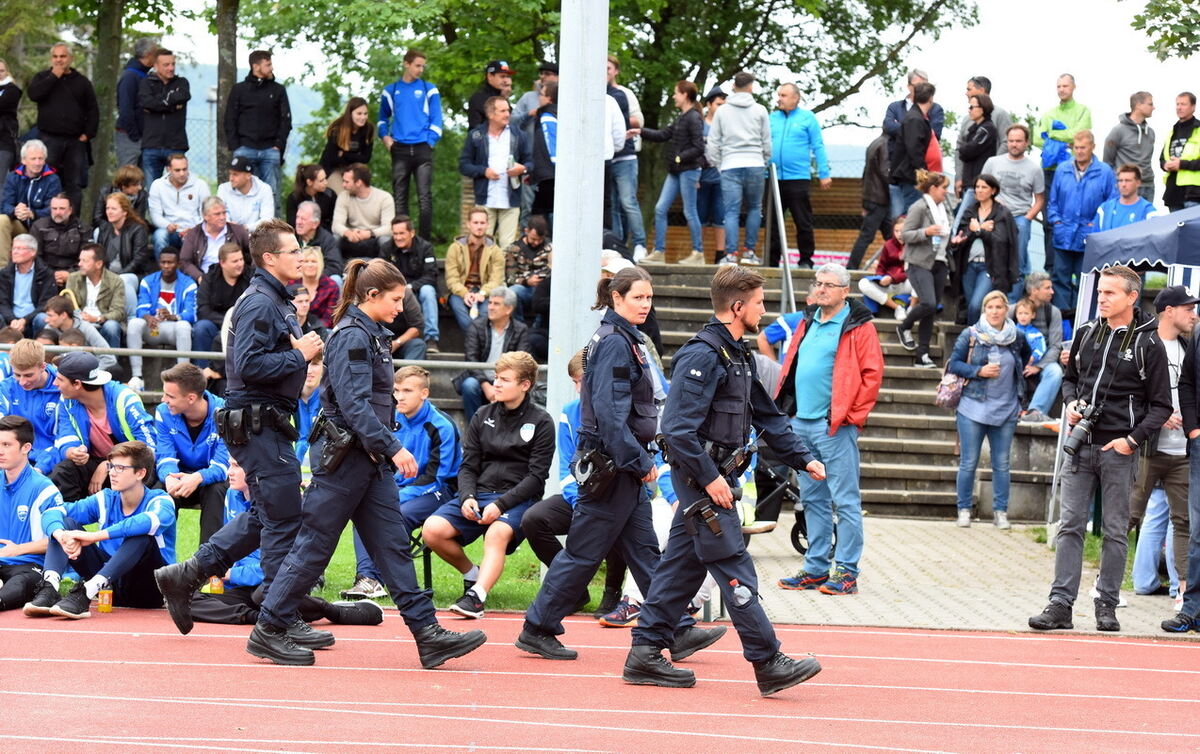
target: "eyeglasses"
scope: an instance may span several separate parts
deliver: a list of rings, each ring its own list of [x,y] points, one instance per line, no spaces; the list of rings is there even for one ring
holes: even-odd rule
[[[281,254],[298,255],[302,253],[303,249],[299,248],[294,249],[286,250],[275,250],[269,253]]]
[[[825,288],[830,289],[843,288],[847,288],[850,286],[836,283],[819,281],[815,281],[813,284],[813,288]]]
[[[115,472],[131,471],[134,467],[130,465],[114,463],[110,461],[108,464],[108,468],[110,473]]]

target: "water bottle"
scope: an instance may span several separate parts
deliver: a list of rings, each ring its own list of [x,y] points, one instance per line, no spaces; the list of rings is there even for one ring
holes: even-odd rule
[[[729,582],[731,587],[733,587],[732,594],[732,600],[735,606],[742,607],[748,604],[751,600],[753,595],[749,589],[740,583],[736,578]]]

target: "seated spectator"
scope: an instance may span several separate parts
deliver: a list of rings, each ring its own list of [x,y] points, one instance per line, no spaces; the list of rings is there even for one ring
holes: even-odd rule
[[[549,415],[534,404],[528,395],[537,377],[537,363],[525,352],[504,353],[497,361],[493,404],[481,409],[470,421],[463,440],[463,456],[458,479],[458,496],[449,500],[424,522],[423,535],[425,542],[437,554],[464,575],[464,595],[449,609],[467,618],[482,618],[487,595],[503,573],[505,557],[521,543],[521,515],[542,496],[554,453],[554,425]],[[462,548],[482,536],[484,540],[482,562],[476,567]]]
[[[342,190],[341,182],[344,171],[354,164],[369,164],[372,156],[376,129],[376,124],[369,122],[369,110],[367,101],[360,97],[351,97],[340,115],[325,130],[325,145],[319,160],[319,165],[331,179],[334,195]],[[417,108],[428,107],[428,103],[418,100]]]
[[[295,424],[299,436],[294,445],[295,453],[301,464],[303,483],[305,486],[311,478],[311,469],[308,458],[309,442],[308,438],[316,419],[320,412],[320,383],[324,372],[323,351],[317,353],[308,364],[305,381],[298,402]]]
[[[37,258],[37,242],[31,235],[23,234],[13,239],[10,264],[0,270],[0,321],[30,337],[44,328],[46,320],[44,309],[45,303],[54,292],[54,280],[51,270]]]
[[[302,251],[310,247],[320,251],[323,264],[323,272],[331,277],[340,289],[344,264],[337,239],[322,225],[323,211],[316,202],[306,201],[300,204],[295,213],[295,234]]]
[[[101,188],[95,203],[90,223],[90,228],[97,228],[106,220],[105,207],[105,202],[108,195],[115,192],[125,193],[138,215],[144,218],[148,218],[153,222],[149,205],[149,194],[145,187],[145,181],[143,172],[139,167],[132,165],[123,165],[116,169],[111,184]]]
[[[955,414],[961,451],[957,482],[958,527],[970,527],[975,476],[984,437],[988,438],[992,467],[994,525],[1001,529],[1010,528],[1007,516],[1010,486],[1011,444],[1025,391],[1024,365],[1029,362],[1031,349],[1008,316],[1007,293],[1001,289],[988,293],[983,302],[983,315],[978,323],[964,330],[956,340],[947,368],[949,372],[967,379]]]
[[[390,261],[398,268],[408,282],[408,290],[412,291],[419,301],[425,324],[424,335],[427,351],[436,353],[438,349],[439,330],[438,321],[439,312],[437,283],[438,273],[436,256],[430,242],[416,235],[411,218],[405,215],[393,217],[391,225],[391,236],[381,249],[381,256]]]
[[[297,210],[302,203],[311,201],[317,204],[320,211],[319,218],[320,226],[327,231],[331,230],[336,198],[335,192],[328,187],[328,173],[318,164],[299,164],[295,175],[293,192],[287,196],[285,215],[287,222],[295,227]]]
[[[69,198],[64,192],[50,199],[50,214],[35,221],[28,232],[37,239],[41,259],[53,272],[55,285],[60,288],[65,284],[68,274],[76,268],[80,249],[84,240],[84,235],[78,219],[72,214],[72,207]]]
[[[73,329],[64,333],[58,334],[58,344],[62,346],[82,347],[89,346],[82,332],[77,329]],[[112,372],[115,380],[117,372]],[[52,331],[57,332],[48,328],[46,331]]]
[[[1159,213],[1151,202],[1142,197],[1139,193],[1142,181],[1142,172],[1138,166],[1131,164],[1123,164],[1116,170],[1116,184],[1118,196],[1107,200],[1100,205],[1092,224],[1096,233],[1121,227],[1155,216]]]
[[[13,374],[0,382],[0,415],[15,415],[23,417],[30,422],[33,434],[31,448],[25,452],[31,464],[44,474],[48,474],[55,464],[55,410],[60,398],[55,382],[58,370],[45,362],[45,351],[43,345],[32,340],[23,339],[15,343],[10,353]]]
[[[106,268],[120,276],[125,288],[127,315],[132,316],[136,304],[138,281],[154,269],[154,257],[151,253],[145,221],[134,212],[127,197],[121,193],[112,193],[106,200],[106,220],[97,230],[96,241],[104,250]],[[156,248],[155,255],[162,251]]]
[[[301,277],[299,282],[311,295],[311,311],[326,328],[332,327],[332,315],[340,294],[339,284],[325,274],[324,258],[320,250],[312,245],[301,248]]]
[[[159,271],[147,276],[140,282],[136,315],[128,321],[127,332],[128,348],[140,349],[147,345],[168,345],[179,351],[190,351],[192,347],[192,329],[196,319],[196,304],[197,286],[193,278],[178,273],[178,252],[172,247],[165,247],[159,257]],[[142,371],[143,361],[142,356],[130,355],[131,376],[128,385],[140,393],[144,388]],[[179,365],[188,362],[188,358],[178,358]]]
[[[57,331],[51,328],[46,327],[36,333],[34,337],[34,341],[44,346],[55,346],[59,345],[59,340]]]
[[[333,234],[338,237],[343,259],[349,259],[358,257],[373,258],[379,256],[381,248],[390,235],[391,221],[396,213],[393,198],[382,190],[371,186],[371,175],[368,167],[360,163],[351,166],[343,172],[343,191],[337,197],[331,229]]]
[[[501,354],[517,351],[527,351],[528,343],[527,326],[511,317],[517,302],[515,293],[500,285],[492,290],[487,301],[487,316],[477,318],[466,333],[465,361],[496,364]],[[462,372],[455,380],[455,386],[463,398],[464,418],[468,423],[484,402],[489,403],[495,401],[494,372],[475,369]]]
[[[761,330],[756,339],[757,350],[772,361],[780,361],[787,352],[791,340],[798,326],[806,318],[804,309],[779,315],[775,321]],[[775,353],[778,345],[779,351]]]
[[[1024,375],[1027,381],[1036,381],[1037,385],[1020,420],[1021,424],[1042,424],[1052,421],[1051,412],[1054,405],[1059,399],[1065,364],[1060,363],[1060,357],[1068,352],[1063,347],[1063,321],[1059,310],[1053,305],[1054,287],[1047,273],[1036,271],[1026,276],[1024,284],[1026,297],[1035,308],[1031,325],[1045,337],[1046,348],[1042,356],[1024,369]]]
[[[229,451],[218,435],[214,415],[224,405],[223,400],[208,391],[207,380],[199,368],[189,363],[182,363],[162,372],[163,398],[155,413],[157,474],[177,507],[200,508],[199,544],[203,544],[224,524],[223,513],[229,466]]]
[[[55,382],[62,396],[56,408],[55,465],[49,476],[66,499],[81,499],[92,489],[98,489],[108,483],[105,459],[117,444],[137,440],[152,448],[156,446],[153,420],[146,411],[138,394],[125,385],[111,381],[111,375],[99,368],[97,357],[87,352],[70,352],[59,357],[57,361],[58,373]],[[155,484],[152,455],[146,467],[150,470],[149,483]]]
[[[961,215],[961,221],[956,227],[952,243],[955,247],[955,267],[961,280],[961,287],[967,302],[967,323],[976,322],[980,316],[983,297],[992,290],[1010,291],[1020,276],[1020,255],[1017,246],[1017,228],[1012,213],[996,199],[1001,187],[998,180],[989,174],[980,174],[974,181],[972,188],[974,201]]]
[[[19,332],[10,327],[0,327],[0,344],[14,344],[24,336]],[[9,351],[0,351],[0,379],[9,378],[12,374]]]
[[[246,267],[243,249],[237,243],[226,243],[219,248],[219,264],[211,266],[200,281],[197,293],[197,319],[193,334],[193,345],[197,351],[206,352],[220,349],[220,344],[214,345],[223,323],[225,315],[249,285],[250,274]],[[203,369],[208,369],[208,360],[201,360],[196,363]]]
[[[29,460],[35,437],[30,421],[22,416],[8,415],[0,419],[0,469],[4,474],[4,484],[0,488],[0,509],[6,514],[0,517],[0,611],[17,609],[33,599],[43,581],[42,570],[48,540],[42,531],[41,514],[44,509],[62,504],[61,496],[51,483]]]
[[[292,303],[296,311],[297,320],[303,333],[316,332],[323,342],[328,339],[330,332],[320,317],[310,310],[312,300],[310,292],[303,284],[293,283],[287,287],[293,296]]]
[[[71,619],[90,618],[90,603],[102,589],[112,589],[114,605],[138,608],[159,608],[163,602],[153,577],[154,569],[175,561],[176,518],[174,505],[167,493],[148,487],[155,456],[148,445],[134,440],[113,446],[103,467],[113,486],[74,502],[51,505],[42,513],[42,529],[49,538],[42,583],[34,599],[23,608],[27,616],[58,616]],[[59,598],[60,579],[70,566],[80,577],[65,598]],[[89,524],[99,524],[95,530],[83,530]]]
[[[468,332],[481,304],[489,291],[503,284],[505,259],[503,250],[486,234],[488,217],[486,209],[477,206],[469,212],[467,223],[467,233],[455,239],[447,249],[445,260],[446,285],[449,291],[449,305],[459,327],[464,334]]]
[[[217,195],[225,202],[230,222],[241,226],[252,232],[261,221],[274,217],[275,198],[269,185],[252,174],[252,162],[246,157],[234,155],[229,166],[229,180],[218,187]]]
[[[453,497],[462,460],[462,453],[457,425],[429,401],[430,373],[421,366],[407,365],[395,371],[394,394],[397,404],[395,437],[413,456],[417,465],[417,476],[405,477],[397,471],[395,478],[399,491],[399,504],[409,530],[414,531],[422,527],[428,517]],[[342,599],[365,599],[386,596],[381,575],[355,532],[354,541],[357,562],[355,582],[352,588],[341,593]]]
[[[533,324],[530,328],[529,335],[530,352],[539,363],[546,363],[548,356],[551,286],[552,275],[548,274],[540,280],[531,299],[531,310],[533,318]]]
[[[906,218],[902,216],[895,220],[892,238],[886,240],[882,249],[873,275],[860,279],[859,288],[864,298],[864,304],[871,308],[872,303],[877,304],[874,308],[877,313],[880,306],[892,310],[895,318],[901,321],[907,316],[907,307],[894,297],[913,292],[908,284],[904,261],[904,246],[900,235]]]
[[[1011,315],[1016,323],[1017,328],[1025,338],[1031,349],[1031,355],[1028,364],[1037,364],[1043,357],[1047,349],[1046,338],[1033,323],[1037,306],[1030,298],[1023,298],[1013,305]]]
[[[105,267],[103,248],[94,243],[86,243],[81,247],[78,270],[69,274],[63,294],[74,300],[75,307],[82,322],[97,328],[110,347],[117,348],[121,346],[122,330],[121,326],[127,320],[126,287],[118,275]]]
[[[549,240],[549,227],[544,217],[537,215],[531,215],[526,225],[524,235],[506,249],[506,286],[517,295],[519,305],[516,310],[516,317],[523,322],[532,322],[531,302],[534,290],[540,281],[549,274],[552,250],[552,246]]]
[[[47,149],[44,143],[36,139],[31,139],[23,144],[20,151],[21,164],[6,176],[0,199],[0,265],[8,265],[14,236],[27,233],[37,219],[49,216],[51,199],[64,192],[62,183],[54,168],[46,166]]]
[[[402,303],[402,310],[392,322],[381,323],[393,333],[390,344],[391,352],[395,358],[418,361],[427,358],[426,341],[423,336],[425,327],[425,322],[419,303],[410,286],[406,286]]]
[[[153,247],[156,255],[168,245],[184,249],[184,234],[201,223],[204,216],[203,204],[211,195],[206,182],[191,175],[186,156],[177,154],[169,157],[166,175],[152,181],[149,192],[149,220],[153,228]]]
[[[242,249],[245,267],[252,267],[249,252],[249,235],[246,229],[240,225],[228,221],[227,210],[223,200],[218,197],[209,197],[204,201],[202,222],[189,230],[180,251],[180,268],[183,273],[198,281],[219,259],[221,246],[227,243],[235,243]]]

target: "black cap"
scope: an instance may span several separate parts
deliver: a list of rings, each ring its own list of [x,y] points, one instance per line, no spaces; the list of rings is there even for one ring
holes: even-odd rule
[[[559,74],[559,69],[556,63],[545,61],[540,64],[538,71],[541,72],[550,72],[555,74]]]
[[[728,95],[718,85],[711,88],[705,96],[704,101],[705,103],[709,103],[718,98],[727,98]]]
[[[1169,306],[1179,306],[1200,303],[1200,299],[1190,294],[1185,286],[1179,285],[1175,286],[1169,286],[1161,290],[1154,300],[1155,307],[1160,311]]]
[[[71,380],[78,381],[88,385],[104,385],[113,378],[108,371],[99,368],[99,362],[96,356],[90,353],[81,351],[73,351],[65,354],[58,359],[57,366],[59,373]]]
[[[231,160],[229,167],[230,171],[246,172],[247,173],[252,172],[251,161],[244,156],[234,156]]]
[[[485,68],[485,72],[488,74],[501,73],[513,74],[514,72],[506,61],[502,60],[493,60],[488,63]]]

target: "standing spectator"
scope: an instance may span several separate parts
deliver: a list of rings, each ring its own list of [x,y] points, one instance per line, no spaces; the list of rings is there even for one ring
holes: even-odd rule
[[[69,197],[64,193],[50,199],[50,214],[35,221],[29,231],[37,240],[41,258],[54,274],[54,284],[60,288],[64,285],[68,275],[77,265],[79,252],[83,242],[83,233],[78,219],[73,215]]]
[[[491,364],[495,364],[501,355],[513,351],[528,351],[528,327],[512,317],[518,301],[514,292],[500,285],[489,292],[487,301],[487,317],[477,317],[466,334],[464,360]],[[481,406],[495,400],[495,370],[466,370],[454,380],[455,386],[463,399],[464,417],[468,423]]]
[[[521,96],[514,107],[511,124],[514,128],[524,129],[527,121],[536,117],[542,106],[541,98],[545,91],[545,86],[552,82],[557,85],[559,78],[559,70],[556,63],[543,61],[538,68],[538,78],[533,88]]]
[[[633,260],[640,260],[646,256],[646,237],[641,210],[637,195],[638,183],[637,140],[627,138],[624,144],[614,152],[610,165],[611,180],[610,195],[612,229],[616,236],[633,247]],[[607,94],[615,100],[623,117],[625,130],[640,129],[643,124],[643,115],[638,101],[632,90],[617,83],[620,67],[619,59],[609,54],[606,67]]]
[[[724,204],[722,200],[720,170],[709,162],[706,154],[701,160],[702,169],[697,194],[697,214],[701,225],[713,228],[715,250],[715,260],[720,261],[725,255]],[[705,95],[704,132],[706,145],[716,113],[727,101],[727,94],[716,85]],[[699,253],[693,253],[677,262],[686,265],[704,264],[705,260],[702,248]],[[644,261],[665,262],[665,254],[657,251]]]
[[[964,123],[964,127],[960,132],[956,150],[956,161],[958,168],[956,175],[956,192],[961,198],[953,225],[958,226],[964,213],[974,201],[974,189],[975,181],[982,172],[982,166],[990,158],[996,156],[996,145],[998,141],[997,129],[992,119],[993,106],[990,98],[985,93],[969,97],[968,117]]]
[[[449,305],[457,323],[464,335],[471,329],[472,320],[478,315],[478,307],[487,297],[486,292],[504,284],[505,255],[503,251],[487,233],[487,211],[481,207],[475,207],[468,214],[466,234],[455,239],[448,248],[445,257],[446,285],[449,291]]]
[[[332,320],[339,294],[339,286],[325,272],[323,257],[318,249],[310,246],[301,250],[300,283],[311,295],[311,311],[327,328],[332,327]]]
[[[424,336],[427,351],[437,353],[440,333],[438,323],[439,312],[437,282],[438,273],[436,256],[432,246],[427,240],[416,235],[411,218],[404,215],[393,218],[391,226],[391,239],[382,247],[381,256],[393,263],[406,279],[408,284],[407,290],[413,293],[419,301],[424,320]]]
[[[1158,213],[1153,204],[1141,195],[1141,189],[1143,182],[1140,168],[1135,164],[1127,163],[1120,166],[1116,171],[1116,184],[1118,196],[1102,203],[1097,210],[1093,223],[1096,232],[1109,230],[1141,221]]]
[[[692,81],[682,80],[676,84],[673,94],[674,105],[680,110],[680,118],[662,130],[646,128],[632,129],[631,133],[640,135],[647,141],[668,143],[664,155],[667,165],[667,172],[655,210],[655,235],[654,252],[665,253],[669,211],[677,198],[682,195],[683,210],[689,229],[692,253],[703,253],[702,231],[697,210],[696,196],[705,148],[703,118],[698,109],[698,91]]]
[[[310,246],[321,253],[324,272],[329,275],[339,287],[344,265],[337,239],[322,226],[323,220],[322,210],[316,202],[307,201],[300,204],[295,213],[294,225],[297,241],[302,251]]]
[[[46,165],[47,157],[47,146],[35,138],[23,143],[20,152],[21,165],[6,175],[0,203],[0,265],[8,263],[13,235],[27,233],[35,220],[49,215],[51,198],[63,192],[63,187],[56,170]]]
[[[914,93],[917,86],[928,82],[928,75],[920,69],[911,69],[907,75],[907,85],[908,93],[905,99],[890,103],[886,111],[883,128],[888,138],[887,153],[891,159],[903,150],[901,127],[905,117],[915,104]],[[895,183],[889,189],[892,216],[897,217],[904,214],[915,198],[904,195]],[[935,139],[940,139],[944,121],[944,112],[941,106],[935,103],[929,109],[927,117]],[[914,165],[923,166],[923,161]]]
[[[0,175],[6,176],[16,162],[17,152],[17,137],[19,129],[18,110],[23,91],[12,78],[6,61],[0,58]]]
[[[154,39],[142,37],[134,43],[132,58],[128,60],[117,82],[117,117],[114,138],[118,169],[125,166],[140,166],[144,123],[144,115],[139,96],[139,84],[146,78],[154,64],[158,47]]]
[[[992,175],[982,174],[975,179],[971,192],[976,200],[964,214],[956,229],[952,242],[956,247],[955,269],[960,271],[962,288],[967,301],[967,323],[978,321],[982,310],[984,297],[992,290],[1009,291],[1019,280],[1019,256],[1016,249],[1017,229],[1011,212],[996,200],[999,190],[999,182]]]
[[[1006,154],[990,157],[983,165],[983,171],[996,177],[1000,185],[999,201],[1012,212],[1018,233],[1017,243],[1020,270],[1023,277],[1030,274],[1031,266],[1028,250],[1032,223],[1044,206],[1046,185],[1043,172],[1034,161],[1027,156],[1029,145],[1029,129],[1023,124],[1014,124],[1007,129],[1005,144]],[[1019,281],[1010,294],[1010,300],[1020,296]]]
[[[221,248],[224,244],[232,242],[242,248],[246,266],[249,267],[249,234],[245,228],[235,223],[228,222],[225,202],[218,196],[205,197],[203,204],[203,220],[195,226],[188,228],[180,253],[180,269],[186,275],[198,280],[215,264],[219,261]]]
[[[930,368],[937,366],[928,355],[935,318],[948,275],[947,241],[950,229],[945,201],[949,182],[945,175],[922,170],[917,173],[918,187],[924,195],[909,208],[901,234],[909,283],[919,302],[908,309],[907,317],[896,327],[900,342],[905,349],[916,352],[916,366]],[[918,342],[913,339],[911,329],[919,323]]]
[[[1152,95],[1148,92],[1140,91],[1130,96],[1130,112],[1119,117],[1118,123],[1109,134],[1104,144],[1103,159],[1115,172],[1121,166],[1128,163],[1139,168],[1142,181],[1137,192],[1142,198],[1152,203],[1155,195],[1152,164],[1155,148],[1155,133],[1146,121],[1151,117],[1155,109]]]
[[[1183,600],[1177,600],[1177,613],[1160,624],[1164,631],[1177,633],[1200,629],[1200,522],[1200,495],[1191,494],[1193,490],[1200,490],[1200,434],[1200,422],[1197,411],[1200,382],[1196,344],[1187,350],[1178,384],[1179,409],[1186,438],[1189,461],[1189,486],[1188,503],[1189,537],[1186,572],[1179,572],[1179,595]],[[1189,101],[1181,95],[1180,100]],[[1194,107],[1194,96],[1191,101]]]
[[[865,299],[892,310],[896,319],[902,321],[907,315],[907,308],[896,299],[898,295],[911,294],[912,288],[908,281],[904,258],[904,245],[900,235],[906,218],[900,216],[895,222],[890,232],[891,237],[886,240],[880,253],[874,275],[859,279],[859,288]]]
[[[347,167],[356,163],[369,164],[373,152],[375,126],[369,123],[368,102],[360,97],[352,97],[348,102],[342,114],[332,122],[325,132],[326,143],[318,163],[330,178],[333,192],[340,193],[342,174]]]
[[[166,246],[184,247],[183,232],[199,224],[204,216],[203,206],[210,193],[207,183],[190,174],[187,156],[178,154],[168,157],[167,175],[152,180],[149,192],[149,220],[153,228],[153,243],[156,256]]]
[[[459,172],[473,181],[475,204],[486,208],[488,220],[487,232],[503,248],[516,241],[520,211],[520,184],[522,177],[532,169],[532,154],[530,142],[525,133],[509,126],[511,111],[509,103],[502,97],[493,97],[486,102],[487,122],[472,129],[465,140],[460,157]]]
[[[1078,290],[1078,277],[1081,271],[1085,238],[1096,229],[1094,223],[1096,211],[1102,203],[1117,196],[1116,184],[1112,169],[1106,164],[1094,158],[1095,143],[1091,130],[1083,129],[1075,133],[1073,144],[1074,162],[1061,164],[1068,169],[1056,170],[1050,189],[1047,207],[1047,220],[1051,224],[1055,256],[1053,271],[1055,294],[1054,304],[1063,312],[1064,318],[1073,320]]]
[[[149,273],[154,268],[154,261],[149,244],[145,221],[136,214],[126,196],[121,193],[112,193],[106,200],[106,220],[97,230],[96,241],[105,250],[105,264],[109,270],[121,276],[126,292],[126,304],[131,315],[136,305],[137,286],[141,277]]]
[[[89,228],[96,229],[105,219],[105,201],[108,195],[115,192],[125,193],[139,216],[150,220],[149,194],[146,188],[143,170],[135,165],[121,165],[115,172],[111,183],[101,188],[96,200],[91,217]],[[82,224],[83,220],[82,207],[79,213]]]
[[[612,232],[614,216],[612,209],[613,189],[613,177],[612,160],[615,154],[623,148],[626,142],[627,131],[624,117],[616,100],[611,95],[605,94],[605,125],[602,136],[602,153],[605,160],[602,221],[605,232]]]
[[[844,267],[830,263],[818,268],[812,294],[814,301],[797,327],[783,361],[781,381],[775,399],[789,410],[792,430],[826,466],[826,479],[816,480],[801,474],[801,491],[810,544],[801,574],[780,580],[779,585],[787,589],[818,589],[827,595],[855,594],[863,543],[858,438],[877,399],[883,376],[883,353],[870,311],[858,301],[848,299],[850,276]],[[835,559],[838,567],[831,572],[830,555],[834,512],[838,516]]]
[[[920,199],[917,175],[918,171],[926,169],[926,156],[931,146],[936,140],[930,123],[935,89],[931,83],[923,82],[916,85],[913,90],[913,106],[905,114],[897,136],[889,144],[889,179],[892,185],[892,209],[895,216],[911,213],[909,208]]]
[[[531,309],[533,293],[542,280],[549,276],[551,259],[553,248],[549,241],[549,228],[545,218],[534,214],[529,220],[522,237],[506,249],[506,284],[518,299],[516,314],[518,320],[532,324]]]
[[[234,155],[229,166],[229,180],[218,187],[217,195],[225,202],[229,221],[252,231],[263,221],[274,217],[276,202],[271,186],[253,175],[251,161],[246,157]]]
[[[174,154],[186,153],[189,147],[186,128],[187,116],[187,104],[191,97],[188,79],[175,75],[176,62],[174,53],[167,49],[158,49],[155,54],[154,69],[140,82],[138,90],[138,105],[144,111],[141,163],[144,174],[152,181],[162,176],[169,158]]]
[[[486,105],[487,101],[494,97],[499,97],[507,101],[512,92],[512,76],[514,72],[505,60],[492,60],[485,67],[485,78],[479,89],[474,92],[469,99],[467,105],[468,129],[474,129],[487,120]]]
[[[90,80],[72,67],[73,55],[66,43],[59,42],[51,48],[51,67],[35,75],[28,85],[26,95],[38,105],[37,129],[39,137],[47,149],[47,160],[58,172],[63,189],[71,198],[73,207],[81,207],[82,191],[88,169],[89,151],[88,142],[95,138],[99,123],[99,111],[94,89]]]
[[[25,337],[32,337],[45,327],[46,317],[44,313],[45,303],[55,291],[54,279],[51,270],[37,258],[37,240],[32,236],[23,233],[13,240],[11,264],[0,270],[0,320],[7,326],[24,333]]]
[[[761,264],[755,252],[761,219],[764,168],[772,153],[771,130],[767,110],[754,100],[752,92],[755,80],[751,73],[741,72],[734,76],[734,92],[716,114],[706,144],[706,157],[710,165],[718,167],[721,175],[721,194],[725,211],[726,259],[736,264],[739,258],[738,248],[746,249],[745,260],[747,264]],[[746,207],[745,246],[739,246],[739,221],[743,203]]]
[[[119,348],[121,344],[122,326],[127,321],[126,287],[120,277],[106,267],[104,248],[97,243],[86,243],[81,247],[78,270],[69,274],[64,293],[73,299],[82,321],[98,329],[111,347]]]
[[[1034,308],[1032,324],[1045,339],[1046,346],[1044,354],[1033,363],[1024,368],[1024,375],[1027,380],[1038,378],[1038,383],[1028,404],[1028,409],[1020,420],[1022,424],[1042,424],[1052,421],[1050,416],[1053,405],[1058,399],[1063,376],[1063,366],[1060,362],[1063,343],[1063,329],[1061,312],[1052,303],[1054,296],[1054,287],[1049,275],[1045,272],[1035,271],[1026,276],[1024,282],[1025,293]]]
[[[228,311],[249,285],[250,274],[246,267],[243,249],[237,243],[224,243],[219,250],[219,263],[210,267],[200,281],[197,293],[197,319],[193,334],[193,344],[197,351],[206,352],[214,350],[214,345]],[[208,361],[198,361],[197,365],[207,370]],[[206,373],[211,379],[212,374]]]
[[[1176,114],[1178,119],[1172,128],[1171,136],[1164,144],[1159,165],[1166,174],[1164,202],[1171,212],[1200,204],[1200,121],[1195,118],[1196,96],[1190,92],[1182,92],[1176,98]]]
[[[426,66],[426,56],[419,50],[409,48],[404,57],[404,72],[399,80],[385,88],[381,99],[378,132],[391,157],[395,214],[409,216],[409,190],[410,176],[415,180],[419,206],[419,225],[421,237],[428,241],[431,237],[433,204],[432,195],[433,165],[433,148],[442,136],[443,122],[440,96],[437,87],[421,78]]]
[[[287,222],[295,227],[297,207],[302,203],[309,201],[315,202],[320,210],[320,225],[327,231],[331,231],[336,196],[327,184],[332,177],[318,164],[302,164],[297,167],[292,192],[288,195],[285,212]],[[341,185],[341,174],[337,173],[339,189]]]
[[[335,204],[332,232],[338,238],[343,259],[347,260],[357,257],[373,258],[379,255],[380,249],[390,235],[390,225],[395,213],[394,201],[388,194],[380,189],[372,187],[370,169],[364,164],[354,164],[343,172],[343,191],[339,194]]]
[[[1012,120],[1009,113],[992,102],[989,117],[997,135],[997,140],[992,155],[987,155],[985,158],[1006,153],[1005,135],[1012,124]],[[983,76],[969,78],[966,85],[966,94],[969,106],[972,104],[972,98],[982,95],[991,96],[991,80]],[[955,173],[956,179],[955,192],[961,197],[964,191],[971,189],[971,181],[964,177],[965,173],[963,156],[956,151],[955,158]],[[968,108],[968,116],[961,121],[957,142],[961,144],[967,141],[967,133],[975,123],[977,112]]]
[[[862,221],[859,234],[852,248],[848,264],[848,269],[855,270],[860,268],[867,249],[873,241],[877,231],[883,236],[885,242],[891,240],[893,231],[890,202],[888,175],[888,138],[886,134],[881,134],[872,141],[866,151],[862,177]]]
[[[1048,192],[1053,185],[1054,174],[1058,165],[1071,159],[1074,139],[1077,132],[1092,127],[1090,110],[1074,100],[1075,80],[1073,74],[1063,74],[1056,80],[1056,90],[1059,100],[1058,105],[1042,116],[1035,131],[1033,143],[1042,150],[1041,158],[1045,184]],[[1052,229],[1054,222],[1049,215],[1049,205],[1044,214],[1046,230],[1044,234],[1045,244],[1046,268],[1049,272],[1057,262]]]
[[[546,217],[551,228],[553,224],[558,122],[557,118],[558,78],[544,83],[539,94],[539,108],[534,118],[532,151],[533,157],[533,168],[529,180],[535,191],[535,197],[530,210],[531,214],[538,214]]]
[[[225,110],[224,127],[228,146],[234,157],[242,157],[248,160],[255,175],[269,186],[276,203],[274,212],[278,212],[278,203],[282,157],[291,128],[292,118],[286,88],[274,80],[272,52],[257,49],[249,54],[250,72],[245,79],[232,87]]]
[[[789,212],[795,225],[800,268],[811,269],[815,244],[810,189],[813,164],[815,160],[820,187],[825,191],[832,186],[831,174],[819,123],[811,110],[800,108],[801,92],[795,83],[782,84],[777,93],[777,109],[769,115],[772,138],[771,162],[776,166],[780,197],[783,209]],[[780,257],[787,245],[781,229],[776,228],[768,253],[767,264],[773,267],[779,265]]]
[[[993,507],[994,525],[1002,530],[1010,528],[1007,515],[1010,488],[1011,444],[1025,392],[1024,365],[1030,360],[1031,348],[1009,317],[1007,295],[1002,289],[989,292],[982,303],[983,315],[977,322],[960,333],[956,341],[947,367],[948,371],[966,380],[956,414],[956,422],[961,451],[956,483],[957,497],[957,526],[970,527],[975,477],[984,437],[988,440],[992,466]]]
[[[189,352],[192,348],[192,329],[196,319],[196,305],[197,285],[194,279],[179,273],[178,252],[169,246],[158,258],[159,271],[147,275],[141,282],[138,289],[138,301],[135,315],[129,319],[127,329],[128,348],[141,349],[143,344],[172,346],[176,350]],[[145,385],[142,373],[142,356],[130,355],[131,377],[127,384],[136,391],[141,392]],[[190,360],[182,357],[177,360],[181,365]]]

